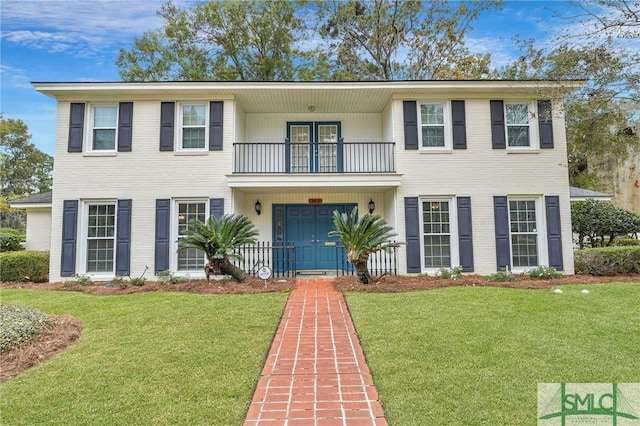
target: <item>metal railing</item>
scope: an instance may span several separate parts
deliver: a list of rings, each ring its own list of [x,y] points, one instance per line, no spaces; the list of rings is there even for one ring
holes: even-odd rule
[[[240,255],[243,259],[233,261],[233,264],[252,276],[257,276],[258,269],[263,266],[268,266],[273,272],[274,277],[296,277],[296,249],[293,244],[285,243],[257,242],[258,244],[242,246],[237,249],[235,253]]]
[[[254,143],[233,143],[233,173],[251,174],[258,173],[395,173],[395,142],[357,142],[307,143],[303,144],[284,142],[258,142]]]
[[[387,251],[379,251],[370,255],[368,263],[369,271],[373,276],[392,275],[397,275],[397,248],[392,246],[387,253]],[[339,244],[336,247],[336,276],[353,275],[355,274],[355,266],[347,260],[345,247]]]

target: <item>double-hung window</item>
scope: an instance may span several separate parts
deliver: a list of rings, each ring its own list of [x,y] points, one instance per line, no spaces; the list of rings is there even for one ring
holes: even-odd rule
[[[118,105],[94,105],[91,109],[91,116],[90,151],[115,151],[117,144]]]
[[[435,271],[441,268],[449,268],[458,264],[457,239],[455,209],[453,208],[452,199],[423,199],[421,203],[423,243],[423,269]]]
[[[208,115],[207,103],[182,103],[179,108],[180,132],[179,140],[181,150],[205,150],[208,133],[207,129]]]
[[[538,224],[539,217],[538,208],[536,200],[528,199],[511,199],[509,202],[509,214],[511,245],[512,264],[513,268],[524,268],[535,267],[539,265],[539,241],[538,239],[540,226]]]
[[[424,101],[420,103],[420,112],[419,116],[420,122],[420,147],[423,149],[440,149],[451,148],[451,135],[450,130],[451,126],[450,119],[450,114],[448,111],[448,103],[439,101]]]
[[[205,222],[207,217],[207,201],[192,200],[186,201],[176,201],[176,217],[175,228],[177,235],[177,240],[181,239],[194,221]],[[177,255],[177,263],[176,267],[177,271],[184,272],[194,271],[195,272],[201,272],[205,262],[205,256],[202,251],[195,249],[180,250]]]
[[[537,144],[535,128],[533,125],[534,108],[533,104],[526,102],[507,102],[505,105],[505,117],[507,146],[510,148],[537,148]]]
[[[112,274],[114,271],[115,247],[116,213],[116,203],[88,203],[86,207],[86,273],[98,273]]]

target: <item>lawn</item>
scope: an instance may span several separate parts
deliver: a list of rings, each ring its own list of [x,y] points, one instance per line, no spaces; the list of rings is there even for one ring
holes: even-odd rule
[[[116,296],[95,296],[78,292],[11,290],[1,290],[2,303],[31,306],[49,314],[66,314],[79,318],[84,326],[80,341],[58,356],[1,385],[1,423],[15,425],[49,424],[170,425],[236,425],[242,423],[287,297],[288,293],[275,293],[251,295],[207,295],[158,292]]]
[[[563,294],[556,294],[549,290],[529,290],[483,287],[455,287],[407,293],[347,293],[346,298],[390,425],[415,425],[446,424],[459,425],[536,424],[537,383],[640,382],[640,283],[620,284],[562,286]],[[582,294],[581,289],[588,289],[590,294]]]

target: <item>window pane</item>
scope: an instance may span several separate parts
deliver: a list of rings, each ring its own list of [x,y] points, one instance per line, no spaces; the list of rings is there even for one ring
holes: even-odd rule
[[[117,124],[117,109],[114,105],[114,107],[94,107],[94,127],[107,128],[115,128]]]
[[[183,131],[183,148],[187,149],[194,148],[205,148],[205,128],[184,128]]]
[[[445,147],[444,132],[444,127],[433,127],[422,127],[422,143],[423,147]]]
[[[183,108],[183,126],[204,126],[206,122],[206,110],[204,105],[184,105]]]
[[[114,243],[113,239],[97,239],[93,240],[89,240],[87,246],[87,272],[113,272],[114,252]]]
[[[528,104],[506,104],[506,120],[507,124],[527,124],[528,126],[529,120]]]
[[[530,146],[529,137],[529,126],[507,126],[508,138],[508,143],[510,147]]]
[[[93,150],[111,150],[115,149],[115,145],[116,129],[94,129],[93,140]]]
[[[199,250],[193,249],[189,249],[178,252],[178,270],[181,271],[195,271],[193,270],[201,271],[204,266],[205,262],[205,257],[203,252]]]
[[[515,267],[534,267],[538,265],[537,252],[537,236],[534,234],[517,234],[512,236],[512,243],[513,265]]]
[[[538,265],[537,248],[537,233],[536,210],[536,203],[532,200],[509,200],[512,259],[513,267],[530,267]]]
[[[421,117],[423,125],[427,124],[444,125],[444,109],[443,104],[422,104],[421,107]]]

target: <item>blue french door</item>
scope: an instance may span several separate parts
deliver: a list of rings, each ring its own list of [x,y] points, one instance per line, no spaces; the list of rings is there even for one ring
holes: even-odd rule
[[[342,171],[342,155],[341,126],[339,122],[287,122],[287,171],[291,173],[334,173]]]
[[[336,210],[341,213],[351,210],[355,204],[323,204],[319,205],[284,205],[284,220],[285,239],[296,246],[296,270],[312,270],[335,269],[338,238],[326,235],[333,229],[332,214]]]

